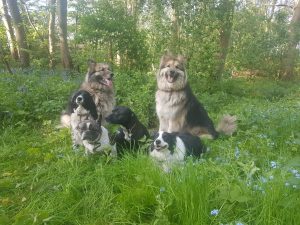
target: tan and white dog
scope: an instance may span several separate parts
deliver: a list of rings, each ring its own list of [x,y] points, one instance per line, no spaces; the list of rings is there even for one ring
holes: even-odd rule
[[[185,67],[185,60],[183,56],[176,56],[169,54],[162,56],[160,63],[160,66],[156,76],[157,80],[156,105],[156,110],[159,121],[159,131],[163,131],[171,133],[174,132],[187,132],[197,136],[208,136],[214,139],[218,137],[219,133],[230,135],[236,130],[236,117],[227,115],[223,117],[216,130],[213,123],[203,105],[197,100],[190,87],[187,80],[187,73]]]

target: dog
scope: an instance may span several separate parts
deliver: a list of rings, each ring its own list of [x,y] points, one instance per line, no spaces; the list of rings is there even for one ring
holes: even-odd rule
[[[85,154],[87,155],[97,153],[101,153],[108,154],[112,156],[116,156],[116,149],[114,145],[113,147],[110,143],[108,132],[106,128],[100,125],[98,121],[91,119],[80,122],[77,128],[79,131],[82,143],[85,149]]]
[[[111,68],[108,64],[104,63],[97,63],[93,60],[89,60],[89,66],[87,74],[86,74],[84,82],[80,86],[79,90],[83,90],[89,92],[93,98],[96,105],[97,113],[100,118],[101,115],[101,124],[105,125],[106,122],[105,119],[111,112],[115,105],[115,100],[113,82],[113,77],[114,75]],[[70,127],[70,116],[72,112],[69,107],[67,110],[61,114],[61,127]]]
[[[121,125],[117,132],[113,138],[117,146],[118,155],[122,155],[126,149],[138,150],[140,146],[139,141],[143,138],[151,138],[147,129],[138,119],[136,115],[130,108],[123,106],[116,106],[112,111],[112,113],[105,119],[108,123]]]
[[[80,123],[81,122],[87,120],[93,120],[97,121],[99,118],[96,108],[96,106],[94,102],[92,97],[89,92],[82,90],[81,90],[74,93],[69,103],[68,109],[71,113],[70,118],[70,125],[72,137],[73,147],[73,149],[79,148],[77,147],[82,144],[81,135],[77,128]]]
[[[206,147],[202,143],[199,137],[192,135],[188,133],[171,133],[160,131],[154,136],[154,140],[151,145],[150,150],[150,156],[159,162],[163,162],[163,169],[167,172],[170,164],[176,163],[183,162],[187,156],[192,156],[198,158],[206,151]]]
[[[183,56],[176,56],[169,54],[162,56],[160,63],[160,66],[156,76],[157,80],[156,103],[156,111],[159,121],[159,131],[163,131],[171,133],[174,132],[187,132],[197,136],[206,136],[215,139],[219,136],[219,133],[223,133],[230,136],[236,129],[236,117],[227,115],[223,117],[216,129],[215,128],[213,123],[204,107],[196,98],[191,89],[187,80],[187,73],[185,67],[185,60]]]

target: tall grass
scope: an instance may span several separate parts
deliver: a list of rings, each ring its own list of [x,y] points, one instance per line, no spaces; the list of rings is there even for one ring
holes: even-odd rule
[[[209,224],[220,224],[295,225],[300,224],[300,106],[300,85],[281,83],[266,80],[262,81],[228,80],[223,81],[219,89],[212,91],[201,81],[193,82],[192,87],[215,122],[225,113],[236,114],[239,119],[239,129],[233,137],[222,137],[215,141],[204,140],[209,149],[202,159],[196,160],[189,158],[184,164],[175,166],[170,173],[163,172],[158,165],[145,154],[127,155],[120,160],[97,156],[87,157],[81,152],[76,153],[71,150],[70,132],[65,129],[59,130],[54,127],[58,124],[59,113],[63,109],[68,96],[78,85],[80,78],[68,80],[58,75],[44,76],[40,74],[11,76],[3,74],[0,78],[0,100],[1,131],[0,135],[0,224],[12,224],[16,225],[41,224],[96,225],[117,224],[152,224],[159,225],[178,224],[182,225]],[[147,75],[127,74],[119,74],[116,83],[119,102],[133,108],[146,124],[157,125],[154,110],[154,94],[153,77]],[[124,86],[123,79],[128,85],[132,83],[137,87]],[[137,76],[144,76],[139,82]]]

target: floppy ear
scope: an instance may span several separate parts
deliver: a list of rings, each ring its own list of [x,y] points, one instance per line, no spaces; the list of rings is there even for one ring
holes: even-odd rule
[[[89,68],[88,69],[88,73],[90,74],[94,72],[95,72],[96,62],[94,60],[90,59],[88,61]]]
[[[77,108],[78,105],[76,103],[76,99],[79,93],[77,90],[75,93],[74,92],[70,99],[69,110],[69,112],[73,113],[75,108]]]

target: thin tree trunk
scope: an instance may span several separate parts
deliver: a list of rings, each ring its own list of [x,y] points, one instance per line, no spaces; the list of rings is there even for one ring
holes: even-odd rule
[[[21,64],[22,67],[25,68],[30,66],[30,60],[28,51],[28,47],[26,39],[26,36],[19,9],[17,2],[17,0],[10,0],[6,3],[8,3],[9,10],[11,15],[13,24],[15,31],[16,39],[18,46],[18,51]]]
[[[296,48],[300,40],[300,1],[298,1],[297,5],[294,9],[294,13],[291,21],[289,25],[289,30],[288,43],[286,51],[286,55],[283,62],[283,67],[281,75],[281,79],[286,80],[290,80],[294,78],[295,74],[295,69],[294,71],[295,63],[296,59],[299,52]]]
[[[226,60],[229,47],[232,28],[233,21],[233,17],[235,4],[235,0],[224,0],[221,4],[220,9],[218,9],[222,12],[219,19],[221,26],[219,32],[219,51],[216,58],[217,59],[217,63],[215,72],[213,75],[213,80],[220,80],[222,75],[223,74]]]
[[[60,44],[61,58],[62,64],[65,69],[72,69],[73,66],[69,50],[67,39],[67,0],[57,0],[57,4],[58,24],[59,30]]]
[[[2,16],[3,23],[6,29],[6,33],[8,42],[9,43],[10,53],[13,59],[18,60],[18,53],[17,49],[15,45],[15,37],[12,25],[11,18],[8,12],[8,9],[6,0],[0,0],[0,4]]]
[[[49,61],[49,65],[51,69],[53,69],[55,65],[54,59],[54,55],[55,37],[55,24],[56,0],[49,0],[49,15],[48,32],[49,50],[50,57]]]
[[[12,74],[13,74],[13,73],[9,64],[5,57],[5,53],[3,49],[3,47],[0,41],[0,58],[3,63],[6,67],[9,73]]]

